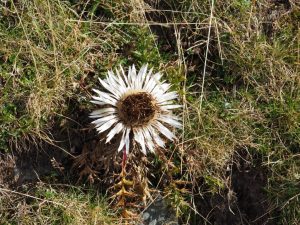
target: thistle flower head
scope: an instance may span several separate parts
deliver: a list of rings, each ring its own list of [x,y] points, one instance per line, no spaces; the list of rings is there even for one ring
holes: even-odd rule
[[[153,152],[156,146],[165,147],[165,142],[161,135],[170,140],[176,139],[174,135],[170,130],[171,127],[181,128],[181,124],[178,118],[172,114],[171,110],[182,106],[174,105],[173,100],[177,98],[177,93],[173,91],[169,91],[171,85],[161,80],[162,75],[158,73],[153,74],[151,69],[147,72],[147,65],[143,65],[138,73],[133,65],[129,70],[127,76],[122,67],[114,72],[109,71],[105,80],[99,79],[100,83],[106,91],[104,92],[99,90],[93,89],[96,94],[91,102],[102,107],[90,113],[90,117],[95,119],[93,123],[99,133],[109,131],[106,137],[106,142],[108,142],[117,134],[122,133],[118,151],[125,149],[128,154],[131,138],[139,144],[142,152],[146,154],[147,150]]]

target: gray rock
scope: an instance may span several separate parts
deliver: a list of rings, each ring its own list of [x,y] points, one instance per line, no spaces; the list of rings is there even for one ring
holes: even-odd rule
[[[179,225],[177,217],[176,219],[176,214],[173,208],[167,204],[167,203],[161,195],[159,195],[149,207],[143,212],[142,217],[143,221],[143,225]]]
[[[142,216],[143,221],[145,221],[149,219],[150,218],[150,214],[148,212],[144,212]]]
[[[151,225],[157,225],[157,220],[155,219],[153,220],[148,224]]]

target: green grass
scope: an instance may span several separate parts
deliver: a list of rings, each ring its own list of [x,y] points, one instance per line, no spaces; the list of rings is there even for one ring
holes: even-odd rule
[[[92,190],[86,190],[70,186],[50,186],[43,184],[36,186],[35,191],[31,190],[25,197],[23,193],[16,192],[12,193],[6,190],[1,190],[1,192],[11,195],[9,199],[4,196],[1,197],[1,209],[0,216],[1,214],[0,224],[24,224],[28,225],[33,224],[47,224],[51,225],[58,224],[77,224],[75,225],[83,224],[119,224],[117,219],[113,213],[109,209],[105,199]],[[14,209],[14,204],[18,204],[18,207]]]
[[[23,0],[0,4],[0,152],[23,151],[24,142],[39,143],[57,141],[51,133],[58,122],[65,119],[78,120],[71,112],[75,109],[91,111],[94,107],[89,103],[91,88],[97,85],[97,76],[105,76],[107,70],[122,65],[126,68],[134,62],[138,67],[145,63],[164,73],[165,77],[179,93],[184,109],[181,114],[184,125],[184,130],[177,133],[181,140],[168,148],[163,159],[152,160],[153,167],[161,169],[155,175],[158,180],[166,173],[169,183],[158,186],[169,198],[179,215],[192,213],[193,192],[210,192],[216,194],[231,188],[226,168],[232,162],[234,153],[244,149],[252,155],[259,154],[263,163],[268,169],[268,184],[264,189],[268,195],[273,215],[280,224],[299,224],[299,193],[300,103],[300,82],[299,78],[300,44],[299,22],[300,14],[299,5],[294,0],[288,10],[281,4],[274,4],[267,1],[252,1],[240,0],[215,2],[213,8],[210,1],[162,1],[161,5],[148,6],[142,1],[61,1]],[[24,204],[29,210],[21,224],[41,223],[46,224],[78,224],[95,214],[106,212],[105,204],[96,207],[99,199],[91,203],[88,194],[81,192],[77,194],[42,188],[35,196],[44,199],[61,202],[64,198],[63,206],[77,206],[84,211],[73,214],[69,209],[48,203],[39,206],[39,200]],[[1,222],[5,224],[5,218],[13,224],[20,223],[20,218],[12,217],[16,212],[6,211]],[[186,186],[188,192],[177,187],[178,180],[191,184]],[[198,183],[203,178],[205,186]],[[205,58],[207,43],[209,52]],[[208,38],[209,26],[212,32]],[[106,214],[107,222],[111,215]]]

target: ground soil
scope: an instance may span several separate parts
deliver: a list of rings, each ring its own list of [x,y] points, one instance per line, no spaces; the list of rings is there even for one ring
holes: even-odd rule
[[[231,188],[220,194],[215,194],[207,193],[200,197],[196,198],[196,203],[197,209],[201,216],[195,216],[190,224],[205,224],[226,225],[253,224],[257,225],[266,224],[270,225],[275,224],[271,217],[271,206],[267,199],[267,194],[265,190],[267,183],[268,170],[260,164],[258,155],[255,160],[245,151],[237,151],[234,157],[236,162],[232,165],[227,165],[232,169],[228,174],[228,179],[231,179]],[[73,174],[64,171],[65,167],[69,170],[75,161],[57,149],[49,147],[47,151],[29,152],[13,156],[10,154],[2,154],[0,161],[0,185],[14,190],[18,190],[24,185],[29,185],[34,186],[34,183],[40,181],[47,182],[47,179],[54,174],[60,182],[64,182],[69,185],[71,181],[75,185],[79,177],[80,168],[73,169]],[[81,182],[77,183],[78,186],[89,178],[88,174],[84,174]],[[93,153],[88,153],[90,158]],[[85,151],[91,151],[86,148]]]
[[[258,155],[252,156],[245,151],[237,151],[234,156],[235,163],[227,166],[231,168],[228,174],[228,178],[232,186],[222,194],[207,194],[200,198],[196,203],[199,211],[203,217],[198,220],[203,220],[203,224],[207,221],[215,225],[238,225],[242,224],[263,225],[261,224],[269,225],[276,224],[272,217],[274,214],[274,210],[268,201],[266,189],[268,172],[266,167],[262,166]]]

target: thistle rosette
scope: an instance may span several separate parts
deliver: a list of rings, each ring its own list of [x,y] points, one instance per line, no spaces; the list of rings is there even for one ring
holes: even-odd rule
[[[118,151],[124,150],[128,153],[130,144],[132,139],[140,145],[140,149],[145,155],[147,151],[154,152],[156,145],[165,149],[165,139],[173,140],[177,139],[170,129],[171,127],[181,128],[181,121],[172,112],[173,109],[182,107],[173,103],[174,99],[178,98],[177,92],[170,90],[171,85],[161,80],[163,74],[159,73],[153,74],[151,68],[147,73],[147,65],[143,65],[138,73],[134,65],[130,68],[127,75],[120,65],[120,70],[112,71],[108,71],[107,77],[103,80],[99,78],[100,83],[107,92],[104,92],[96,89],[92,89],[96,94],[91,102],[102,107],[90,113],[90,117],[96,119],[91,123],[95,124],[98,133],[108,132],[106,139],[106,143],[112,140],[117,134],[122,133]],[[161,134],[166,137],[162,139]]]

